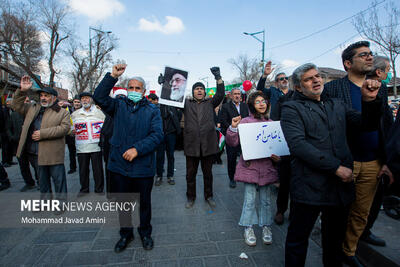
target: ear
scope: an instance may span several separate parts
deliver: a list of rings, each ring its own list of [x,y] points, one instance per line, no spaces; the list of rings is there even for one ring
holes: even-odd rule
[[[345,60],[343,64],[344,64],[347,69],[350,69],[352,65],[351,61],[349,60]]]

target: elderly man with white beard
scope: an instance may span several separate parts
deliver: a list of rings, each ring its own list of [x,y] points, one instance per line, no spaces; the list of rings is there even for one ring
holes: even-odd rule
[[[57,92],[54,88],[48,87],[43,88],[37,91],[40,96],[40,103],[24,103],[27,95],[32,86],[32,83],[29,76],[22,76],[20,88],[16,92],[12,104],[13,109],[25,117],[17,151],[17,157],[20,157],[23,152],[28,153],[30,157],[36,158],[38,164],[39,182],[40,186],[41,198],[51,198],[51,186],[50,177],[53,177],[54,188],[57,199],[62,200],[66,198],[67,189],[65,168],[64,164],[65,144],[65,137],[69,132],[71,127],[69,111],[61,108],[57,103]]]
[[[79,172],[81,188],[78,197],[84,196],[85,194],[89,193],[89,165],[91,161],[95,186],[94,193],[103,194],[104,188],[104,178],[101,149],[99,145],[100,139],[100,134],[105,118],[105,114],[98,108],[94,104],[92,96],[89,92],[83,92],[79,95],[82,106],[81,108],[72,113],[71,118],[75,128],[75,139],[77,152],[78,156]]]

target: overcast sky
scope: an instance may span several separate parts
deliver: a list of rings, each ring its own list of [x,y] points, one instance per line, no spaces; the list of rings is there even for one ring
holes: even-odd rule
[[[330,67],[342,69],[340,54],[344,47],[350,43],[361,39],[349,20],[332,27],[303,40],[286,45],[281,45],[316,32],[368,8],[373,1],[367,0],[306,0],[292,1],[288,0],[272,1],[268,0],[252,1],[225,0],[217,1],[149,0],[145,1],[133,0],[62,0],[68,3],[74,11],[76,23],[76,32],[83,42],[88,42],[88,27],[102,27],[103,30],[110,31],[119,39],[119,47],[112,53],[113,59],[124,59],[128,63],[127,76],[141,76],[148,82],[151,89],[159,90],[157,79],[158,74],[163,71],[165,66],[180,68],[189,72],[188,87],[203,77],[209,77],[210,88],[215,83],[209,68],[213,66],[220,66],[223,79],[228,82],[239,75],[227,61],[231,58],[236,57],[241,53],[261,59],[261,43],[249,36],[244,35],[243,32],[255,32],[265,29],[266,35],[265,58],[281,65],[288,75],[301,63],[312,62],[322,67]],[[70,86],[64,77],[60,77],[64,87]],[[70,67],[64,62],[60,67],[63,71]],[[385,3],[378,6],[382,12],[385,7]],[[400,1],[395,1],[398,6]]]

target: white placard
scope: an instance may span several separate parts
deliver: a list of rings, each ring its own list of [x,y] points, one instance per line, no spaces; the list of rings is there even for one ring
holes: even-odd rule
[[[247,123],[239,124],[238,128],[243,158],[245,160],[249,160],[270,157],[272,153],[279,156],[290,155],[289,150],[280,125],[280,121],[270,121],[272,122]]]
[[[183,108],[187,95],[191,93],[191,90],[186,88],[188,75],[188,72],[183,70],[166,66],[164,73],[164,82],[162,86],[159,101],[160,104],[177,107],[179,108]]]

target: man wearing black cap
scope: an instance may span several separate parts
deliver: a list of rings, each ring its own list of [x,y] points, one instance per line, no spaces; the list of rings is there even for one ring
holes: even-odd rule
[[[78,156],[79,172],[81,187],[78,197],[82,196],[86,193],[89,193],[89,165],[91,160],[94,180],[95,182],[95,193],[103,193],[104,185],[104,179],[101,149],[99,145],[100,139],[100,134],[105,118],[104,113],[94,105],[92,95],[88,92],[83,92],[79,95],[82,106],[82,108],[72,113],[71,118],[73,122],[75,130],[75,139]]]
[[[50,87],[43,88],[37,91],[40,97],[40,103],[24,103],[29,90],[33,86],[29,76],[23,76],[21,79],[21,88],[16,91],[12,105],[13,109],[21,114],[25,117],[17,152],[17,157],[20,157],[23,152],[28,153],[30,158],[37,158],[41,198],[50,198],[51,190],[50,176],[53,178],[54,188],[56,194],[56,198],[62,200],[66,198],[67,189],[65,169],[64,165],[65,143],[65,137],[69,132],[71,128],[69,112],[57,105],[57,91]]]
[[[225,91],[224,83],[221,77],[219,67],[213,67],[211,70],[217,82],[217,91],[213,98],[205,98],[206,94],[204,83],[199,82],[195,83],[192,88],[193,99],[186,99],[184,109],[184,151],[186,158],[187,202],[185,207],[189,208],[193,207],[196,196],[196,176],[198,167],[200,160],[203,174],[204,184],[204,195],[205,199],[211,207],[215,207],[215,202],[213,199],[213,190],[212,186],[213,182],[212,167],[214,156],[219,150],[215,132],[214,117],[214,109],[220,104],[223,99]]]

